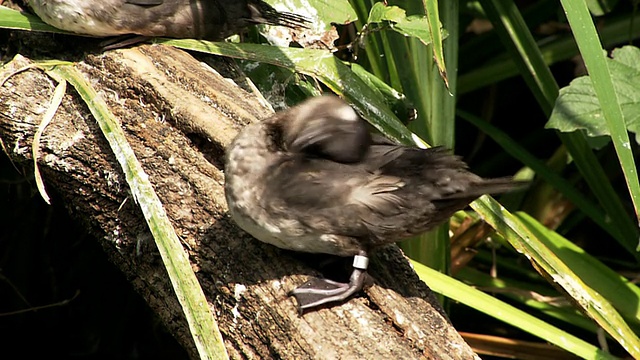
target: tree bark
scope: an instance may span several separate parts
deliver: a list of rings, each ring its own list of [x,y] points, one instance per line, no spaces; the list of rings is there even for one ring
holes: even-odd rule
[[[404,359],[419,358],[442,359],[471,359],[477,357],[451,325],[427,286],[419,280],[397,246],[388,246],[373,255],[370,270],[373,284],[361,294],[343,304],[299,316],[294,301],[285,294],[311,276],[322,276],[318,263],[326,262],[327,256],[305,255],[281,250],[259,242],[241,231],[226,214],[223,185],[223,156],[225,147],[243,125],[269,115],[272,111],[259,101],[259,96],[247,92],[183,51],[161,45],[144,45],[133,48],[78,56],[75,65],[101,94],[120,121],[130,143],[149,177],[189,255],[201,285],[217,319],[231,358],[336,359]],[[39,145],[40,154],[37,160],[46,187],[55,189],[70,212],[90,229],[105,251],[193,358],[197,356],[187,325],[139,208],[130,196],[125,178],[96,122],[77,93],[70,86],[52,122],[45,130]],[[35,68],[12,74],[31,62],[28,58],[18,56],[0,70],[0,79],[9,78],[0,88],[0,135],[5,151],[25,175],[34,171],[31,151],[34,134],[48,105],[56,83],[43,72]],[[339,260],[330,265],[348,277],[349,260]]]

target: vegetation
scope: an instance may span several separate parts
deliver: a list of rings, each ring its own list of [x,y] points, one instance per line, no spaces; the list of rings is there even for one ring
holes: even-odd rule
[[[402,143],[440,145],[456,149],[477,173],[486,176],[516,175],[532,182],[526,192],[502,196],[499,202],[486,196],[472,204],[473,211],[459,212],[449,225],[401,245],[415,262],[416,271],[432,289],[449,299],[450,316],[458,329],[522,340],[548,342],[582,358],[640,357],[640,289],[633,283],[638,269],[638,210],[640,198],[636,161],[640,50],[630,44],[640,35],[636,3],[608,1],[543,0],[527,6],[508,0],[452,1],[390,1],[386,3],[361,0],[309,1],[317,11],[300,10],[316,23],[338,23],[339,51],[272,47],[236,42],[216,43],[161,39],[153,40],[191,50],[237,58],[270,101],[290,103],[330,90],[349,100],[376,129]],[[0,27],[19,28],[18,21],[0,12]],[[265,41],[256,32],[247,38],[256,42]],[[535,352],[520,344],[520,352],[535,356]],[[10,247],[2,245],[3,258],[8,257]],[[19,186],[5,186],[12,196]],[[446,277],[420,264],[424,264],[451,276]],[[283,81],[274,92],[273,78]],[[10,164],[5,164],[1,173],[10,173]],[[303,8],[301,0],[288,1]],[[501,321],[487,321],[486,315]],[[473,313],[459,303],[475,309]]]

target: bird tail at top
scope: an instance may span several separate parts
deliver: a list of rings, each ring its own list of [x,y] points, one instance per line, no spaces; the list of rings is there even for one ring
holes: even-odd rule
[[[307,17],[293,13],[287,12],[280,12],[274,9],[273,7],[261,0],[255,1],[248,1],[248,5],[251,12],[251,21],[258,24],[264,24],[282,26],[293,28],[307,28],[310,21]]]

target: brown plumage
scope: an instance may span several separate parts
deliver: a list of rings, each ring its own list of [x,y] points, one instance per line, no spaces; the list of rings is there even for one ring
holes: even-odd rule
[[[277,11],[262,0],[103,0],[99,1],[83,0],[27,0],[28,4],[43,21],[57,28],[75,33],[102,37],[131,34],[153,37],[161,36],[166,37],[220,40],[240,31],[250,24],[266,24],[293,27],[304,26],[307,21],[303,16]]]
[[[443,148],[422,149],[398,145],[379,135],[370,135],[366,124],[346,103],[334,96],[312,98],[298,106],[243,129],[228,149],[225,171],[226,183],[225,189],[230,213],[240,226],[258,239],[282,248],[300,251],[360,257],[349,286],[320,279],[292,292],[303,310],[331,301],[342,300],[361,288],[367,253],[377,247],[422,233],[445,221],[455,212],[462,209],[482,194],[503,192],[513,189],[516,184],[510,178],[484,179],[468,171],[466,164]]]

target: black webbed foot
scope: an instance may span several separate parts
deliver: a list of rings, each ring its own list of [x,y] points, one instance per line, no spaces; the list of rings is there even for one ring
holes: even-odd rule
[[[358,255],[354,257],[354,270],[351,275],[349,283],[341,283],[326,279],[313,278],[294,290],[290,291],[288,295],[295,297],[298,304],[298,309],[301,315],[306,310],[314,308],[329,303],[343,301],[363,288],[368,260],[366,256]]]

